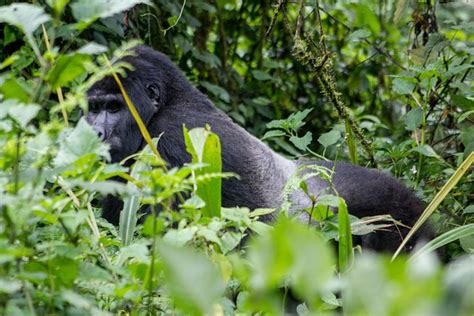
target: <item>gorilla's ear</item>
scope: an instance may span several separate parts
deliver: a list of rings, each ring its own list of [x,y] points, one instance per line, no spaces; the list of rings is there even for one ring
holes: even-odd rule
[[[158,86],[154,84],[149,84],[147,85],[146,86],[146,91],[149,98],[152,102],[153,105],[157,108],[159,107],[161,94]]]

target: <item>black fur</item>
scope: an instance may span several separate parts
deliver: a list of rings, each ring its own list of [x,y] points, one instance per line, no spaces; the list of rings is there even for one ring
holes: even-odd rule
[[[209,124],[213,132],[220,136],[222,147],[223,170],[239,174],[241,180],[233,179],[225,180],[223,184],[222,199],[224,207],[243,206],[252,209],[266,207],[279,207],[282,188],[299,163],[287,160],[275,153],[263,143],[236,124],[224,113],[215,107],[208,98],[194,87],[174,64],[165,55],[145,46],[140,46],[135,49],[137,56],[124,59],[135,67],[122,82],[153,138],[163,133],[158,144],[158,149],[163,158],[172,166],[180,166],[191,160],[185,149],[182,131],[183,123],[189,129]],[[382,214],[389,214],[411,227],[423,210],[422,202],[407,188],[391,177],[378,171],[337,162],[334,183],[338,192],[346,201],[350,213],[358,217]],[[137,125],[123,102],[119,89],[112,78],[105,78],[93,86],[88,92],[89,102],[94,105],[94,113],[89,113],[87,119],[111,146],[112,161],[119,161],[141,149],[144,144]],[[400,233],[397,229],[387,232],[380,232],[364,237],[361,242],[364,246],[377,250],[394,250],[400,243],[403,236],[407,233],[407,229],[400,227]],[[109,197],[104,206],[104,217],[114,224],[118,223],[121,204],[115,199]],[[311,192],[316,193],[327,185],[321,179],[312,179],[307,182]],[[301,206],[307,206],[307,201],[299,194],[294,194],[295,203]],[[108,111],[109,100],[119,104],[120,111]],[[329,166],[333,164],[315,161],[312,163]]]

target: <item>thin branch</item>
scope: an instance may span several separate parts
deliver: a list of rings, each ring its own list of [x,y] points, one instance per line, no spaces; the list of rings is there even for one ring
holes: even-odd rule
[[[382,48],[376,45],[370,41],[364,38],[363,37],[362,41],[369,45],[373,47],[376,51],[385,56],[395,65],[404,70],[406,70],[406,68],[401,64],[392,56],[386,51]],[[333,16],[323,8],[318,6],[319,9],[328,15],[328,17],[335,21],[337,23],[341,25],[345,28],[350,31],[354,30],[349,26],[343,22]]]

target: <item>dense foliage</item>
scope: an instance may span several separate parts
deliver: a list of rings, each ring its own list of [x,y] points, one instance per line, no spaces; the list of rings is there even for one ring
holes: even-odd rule
[[[474,218],[472,165],[474,144],[474,91],[472,82],[474,63],[474,5],[455,3],[365,1],[255,1],[47,0],[18,3],[0,0],[0,148],[0,310],[6,314],[148,314],[169,313],[212,314],[257,313],[280,314],[285,310],[300,313],[395,315],[470,315],[474,310]],[[179,169],[169,169],[150,147],[145,148],[131,167],[110,163],[108,149],[80,116],[87,109],[86,90],[96,81],[127,66],[116,62],[138,40],[168,54],[195,84],[238,123],[288,157],[318,156],[381,168],[401,179],[429,204],[426,214],[439,237],[409,258],[402,254],[392,261],[391,257],[354,248],[349,234],[365,234],[391,223],[389,217],[358,219],[348,215],[343,200],[330,194],[315,198],[310,214],[321,223],[316,227],[294,222],[283,213],[271,226],[257,220],[271,209],[220,208],[220,178],[234,176],[221,173],[219,138],[207,128],[185,131],[187,148],[194,161]],[[120,194],[125,203],[119,228],[102,219],[95,201],[108,193]],[[297,177],[288,183],[284,195],[305,184]],[[139,205],[148,205],[152,215],[139,219]],[[330,170],[313,170],[330,180]],[[128,180],[126,184],[111,181],[115,176]],[[178,209],[170,209],[174,200],[180,200]],[[334,240],[340,241],[337,251],[332,246]],[[445,246],[437,256],[432,250]],[[339,208],[336,215],[327,208]]]

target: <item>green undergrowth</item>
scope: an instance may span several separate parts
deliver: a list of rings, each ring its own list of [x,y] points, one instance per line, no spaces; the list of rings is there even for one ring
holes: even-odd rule
[[[338,122],[332,110],[318,101],[301,91],[315,86],[301,69],[284,69],[297,64],[289,51],[278,58],[263,57],[266,37],[264,28],[257,32],[229,30],[227,45],[214,41],[236,17],[249,27],[256,25],[253,7],[265,13],[265,24],[284,30],[282,23],[291,23],[301,10],[292,4],[283,10],[252,1],[238,13],[235,2],[183,2],[134,0],[122,1],[64,1],[46,0],[0,6],[1,47],[0,104],[0,313],[8,315],[204,314],[212,315],[296,313],[302,315],[470,315],[474,310],[473,206],[469,200],[472,195],[472,162],[472,114],[473,96],[469,84],[473,50],[462,42],[472,43],[472,26],[454,24],[446,32],[450,38],[432,36],[426,45],[416,48],[437,51],[422,64],[407,59],[405,68],[387,77],[389,87],[380,86],[384,99],[388,95],[409,107],[399,124],[378,118],[389,115],[377,101],[369,102],[362,86],[374,87],[375,77],[370,68],[359,68],[342,87],[358,93],[353,109],[353,119],[373,141],[371,149],[377,162],[416,190],[430,205],[428,210],[439,237],[410,256],[402,254],[393,260],[389,254],[375,254],[352,244],[351,234],[363,235],[395,223],[388,217],[358,219],[349,214],[344,201],[334,194],[310,195],[303,180],[316,175],[331,183],[332,169],[318,168],[289,180],[285,188],[281,213],[271,209],[221,208],[221,180],[236,175],[222,172],[220,141],[209,126],[188,130],[183,126],[186,146],[193,161],[180,168],[168,168],[154,148],[147,147],[132,158],[133,164],[110,163],[108,148],[80,115],[87,110],[86,91],[94,82],[113,73],[123,73],[127,66],[117,61],[138,43],[130,38],[140,37],[151,46],[178,47],[179,65],[227,113],[278,150],[290,156],[308,155],[368,162],[346,122]],[[341,62],[334,71],[344,73],[346,66],[368,52],[359,45],[373,45],[371,36],[380,36],[382,26],[369,2],[332,6],[330,15],[321,10],[323,25],[355,11],[350,44],[328,37],[328,46],[340,44]],[[290,193],[302,189],[314,203],[311,208],[298,211],[308,213],[319,225],[298,222],[287,216]],[[117,195],[125,201],[118,228],[103,220],[96,202],[109,193]],[[395,32],[386,38],[390,49],[404,38]],[[235,59],[220,67],[230,49],[235,49]],[[272,213],[276,220],[270,224],[258,219]],[[444,245],[446,257],[440,258],[433,251]],[[292,37],[277,33],[275,45]],[[318,116],[333,125],[313,123]],[[309,24],[316,14],[304,11]],[[324,130],[315,140],[310,130]],[[200,35],[207,48],[191,38]],[[392,22],[402,17],[397,6]],[[391,127],[398,136],[391,138],[386,133]],[[444,152],[438,144],[450,139]],[[209,30],[203,29],[209,15]],[[120,176],[126,183],[111,180]],[[255,59],[246,60],[253,50]],[[147,209],[148,217],[138,210]],[[159,139],[147,140],[154,145]]]

